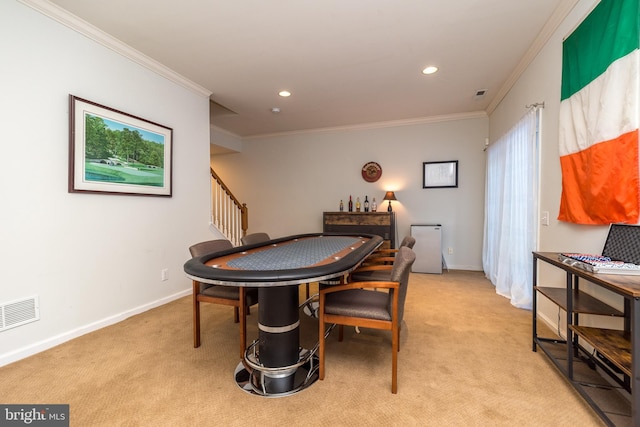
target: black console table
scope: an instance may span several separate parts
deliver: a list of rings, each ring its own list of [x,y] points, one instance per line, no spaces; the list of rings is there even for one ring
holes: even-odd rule
[[[562,263],[558,258],[559,254],[551,252],[533,252],[533,352],[540,348],[602,419],[610,426],[640,426],[640,320],[640,276],[593,273]],[[538,335],[537,320],[537,299],[539,293],[566,312],[566,339],[555,337],[544,338]],[[624,297],[624,311],[618,310],[580,290],[580,278]],[[541,286],[538,282],[538,260],[566,271],[566,286],[562,288]],[[600,316],[624,317],[624,328],[619,330],[582,326],[579,318],[585,314]],[[585,346],[594,349],[588,351]]]

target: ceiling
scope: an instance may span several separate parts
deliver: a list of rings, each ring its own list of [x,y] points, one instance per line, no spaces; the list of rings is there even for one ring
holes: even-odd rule
[[[540,46],[577,0],[169,0],[50,0],[61,7],[211,92],[212,106],[211,125],[241,137],[389,122],[408,122],[480,112],[491,112]],[[430,76],[420,73],[428,65],[437,65],[440,71]],[[287,98],[279,97],[278,92],[284,88],[293,94]],[[274,107],[280,108],[279,114],[271,112]],[[481,90],[486,91],[484,96],[475,96]]]

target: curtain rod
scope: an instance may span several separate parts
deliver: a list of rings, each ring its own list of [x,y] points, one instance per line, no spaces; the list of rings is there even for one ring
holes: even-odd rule
[[[529,109],[533,108],[535,109],[542,108],[546,107],[545,106],[544,100],[543,102],[534,103],[529,105],[526,105],[525,108]],[[489,138],[485,138],[485,143],[483,149],[483,153],[484,151],[485,153],[489,146]]]
[[[524,107],[528,109],[533,108],[543,108],[545,107],[545,103],[543,102],[539,103],[535,103],[528,105],[527,105]]]

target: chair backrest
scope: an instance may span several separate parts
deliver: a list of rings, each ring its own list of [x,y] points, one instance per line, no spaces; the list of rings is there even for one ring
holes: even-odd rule
[[[270,236],[266,233],[262,232],[256,232],[258,233],[254,233],[246,235],[241,238],[241,242],[243,245],[247,245],[260,243],[265,242],[271,240]]]
[[[416,240],[414,237],[410,236],[405,236],[402,241],[400,245],[400,247],[406,246],[407,247],[411,249],[414,247]]]
[[[189,250],[192,257],[196,257],[210,253],[217,252],[233,248],[232,244],[229,240],[223,239],[217,239],[201,242],[190,246]]]
[[[390,279],[392,281],[400,282],[398,298],[398,320],[400,324],[403,320],[404,308],[408,287],[409,275],[416,256],[412,249],[403,245],[399,250],[395,257]],[[392,308],[393,289],[389,294],[389,311],[391,314]]]

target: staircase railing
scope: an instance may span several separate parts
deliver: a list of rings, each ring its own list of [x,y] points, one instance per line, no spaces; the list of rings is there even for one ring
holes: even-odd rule
[[[240,239],[246,234],[248,227],[248,209],[246,204],[241,204],[211,167],[210,168],[212,183],[212,223],[218,230],[236,246],[241,244]]]

